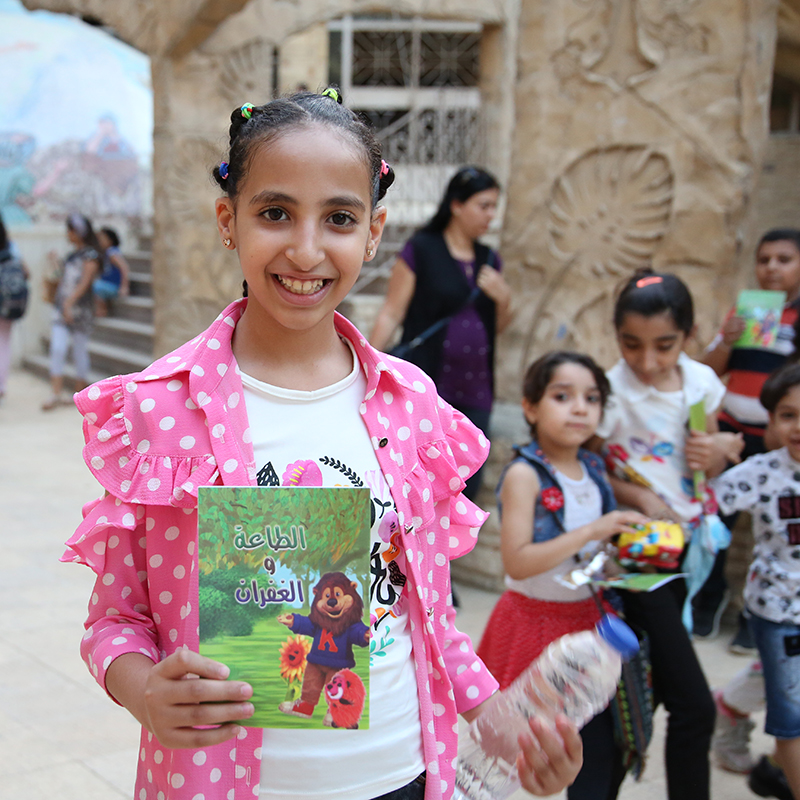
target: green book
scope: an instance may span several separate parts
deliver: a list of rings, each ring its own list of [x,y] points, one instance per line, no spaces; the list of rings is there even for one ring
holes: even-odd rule
[[[689,406],[689,426],[690,430],[696,430],[702,432],[707,432],[707,418],[705,408],[704,400],[702,399]],[[695,499],[703,501],[706,477],[704,471],[695,470],[693,474],[693,480]]]
[[[230,667],[230,679],[246,681],[253,686],[254,717],[241,721],[251,727],[280,728],[369,727],[369,670],[370,496],[368,487],[239,487],[213,486],[198,489],[198,510],[200,653]],[[305,679],[308,693],[314,685],[318,698],[310,715],[297,712]]]
[[[592,581],[593,585],[598,586],[638,592],[650,592],[655,590],[674,579],[680,577],[685,577],[686,573],[671,573],[667,574],[655,573],[627,573],[611,579],[599,581]]]
[[[778,291],[754,290],[743,290],[738,297],[736,307],[736,315],[745,320],[745,329],[733,346],[764,349],[775,349],[783,308],[786,301],[786,293]]]

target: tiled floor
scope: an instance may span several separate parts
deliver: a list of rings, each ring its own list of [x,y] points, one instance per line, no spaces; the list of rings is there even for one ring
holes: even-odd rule
[[[103,694],[82,664],[77,650],[93,577],[87,568],[58,563],[64,541],[70,536],[80,518],[81,505],[97,496],[98,488],[79,458],[82,441],[79,415],[74,408],[60,408],[45,415],[38,407],[47,394],[47,385],[26,373],[14,372],[0,414],[0,532],[2,547],[0,570],[0,800],[131,800],[139,729],[131,717]],[[659,716],[650,762],[641,783],[625,782],[621,800],[648,800],[666,797],[660,751],[663,745],[663,716]],[[460,586],[459,627],[479,638],[496,595]],[[698,644],[698,651],[712,683],[719,686],[747,662],[727,654],[724,640]],[[713,769],[713,796],[719,800],[746,800],[753,798],[743,778]],[[768,736],[754,734],[754,751],[761,752],[771,747]],[[515,799],[529,796],[520,792]]]

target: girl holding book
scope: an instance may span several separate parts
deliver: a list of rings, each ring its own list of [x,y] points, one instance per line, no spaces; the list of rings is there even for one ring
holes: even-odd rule
[[[86,507],[84,519],[63,558],[88,564],[97,574],[81,651],[101,686],[140,721],[143,728],[136,791],[137,799],[253,798],[451,798],[454,788],[458,712],[472,720],[498,686],[457,628],[450,595],[449,559],[471,550],[486,514],[461,495],[466,480],[487,457],[487,439],[460,413],[438,398],[432,381],[416,367],[375,351],[351,323],[335,312],[380,242],[387,211],[378,203],[394,179],[371,132],[329,88],[321,95],[304,92],[256,107],[246,104],[231,114],[229,155],[213,172],[224,194],[215,204],[221,245],[236,252],[245,278],[245,297],[229,305],[207,330],[140,374],[102,380],[76,397],[84,422],[86,462],[106,491],[104,497]],[[198,655],[197,486],[212,485],[329,485],[343,481],[331,461],[341,462],[370,487],[377,510],[371,538],[379,559],[395,558],[389,582],[396,598],[391,650],[371,672],[369,730],[262,730],[237,723],[253,714],[250,685],[228,680],[228,667]],[[534,719],[529,736],[521,736],[518,765],[524,787],[541,796],[559,791],[575,777],[581,762],[581,744],[576,729],[562,717],[553,732]]]
[[[693,299],[686,285],[674,275],[647,270],[636,273],[623,288],[617,300],[613,320],[622,357],[607,373],[612,391],[594,446],[605,448],[610,481],[619,505],[637,510],[654,519],[666,519],[682,523],[688,539],[705,509],[694,496],[693,471],[720,470],[725,460],[723,444],[735,451],[738,440],[717,434],[716,415],[725,388],[712,369],[689,358],[682,350],[694,331]],[[646,632],[650,641],[654,699],[668,711],[665,755],[669,800],[708,800],[710,779],[708,755],[715,714],[713,699],[681,616],[687,588],[680,578],[650,592],[622,592],[626,619]],[[690,408],[700,401],[705,405],[708,434],[688,429]]]

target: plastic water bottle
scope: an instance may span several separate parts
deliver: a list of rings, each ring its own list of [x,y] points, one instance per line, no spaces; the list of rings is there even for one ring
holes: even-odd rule
[[[595,630],[566,635],[550,644],[532,664],[508,687],[494,696],[491,703],[471,724],[459,744],[455,800],[502,800],[521,787],[515,762],[519,753],[518,734],[529,729],[528,720],[537,716],[553,725],[556,715],[563,712],[579,729],[607,706],[615,692],[621,671],[621,659],[631,657],[638,649],[638,641],[632,630],[618,617],[608,614],[601,619]]]

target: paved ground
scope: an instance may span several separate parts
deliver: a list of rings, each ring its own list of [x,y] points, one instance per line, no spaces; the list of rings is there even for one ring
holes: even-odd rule
[[[87,568],[59,563],[63,543],[78,524],[82,504],[95,497],[99,490],[80,460],[82,440],[78,411],[67,407],[45,414],[38,408],[49,392],[46,384],[26,373],[14,372],[0,414],[0,533],[3,553],[0,562],[0,724],[0,800],[131,800],[139,729],[127,712],[113,704],[91,679],[77,652],[93,577]],[[650,760],[642,782],[625,782],[621,800],[646,800],[665,797],[662,759],[664,717],[659,714]],[[459,627],[478,638],[497,596],[460,586]],[[717,642],[698,644],[698,652],[712,684],[720,685],[747,663],[725,651],[728,634]],[[714,769],[712,795],[719,800],[749,800],[753,798],[743,778]],[[754,751],[763,752],[771,746],[769,738],[758,732],[754,737]]]

